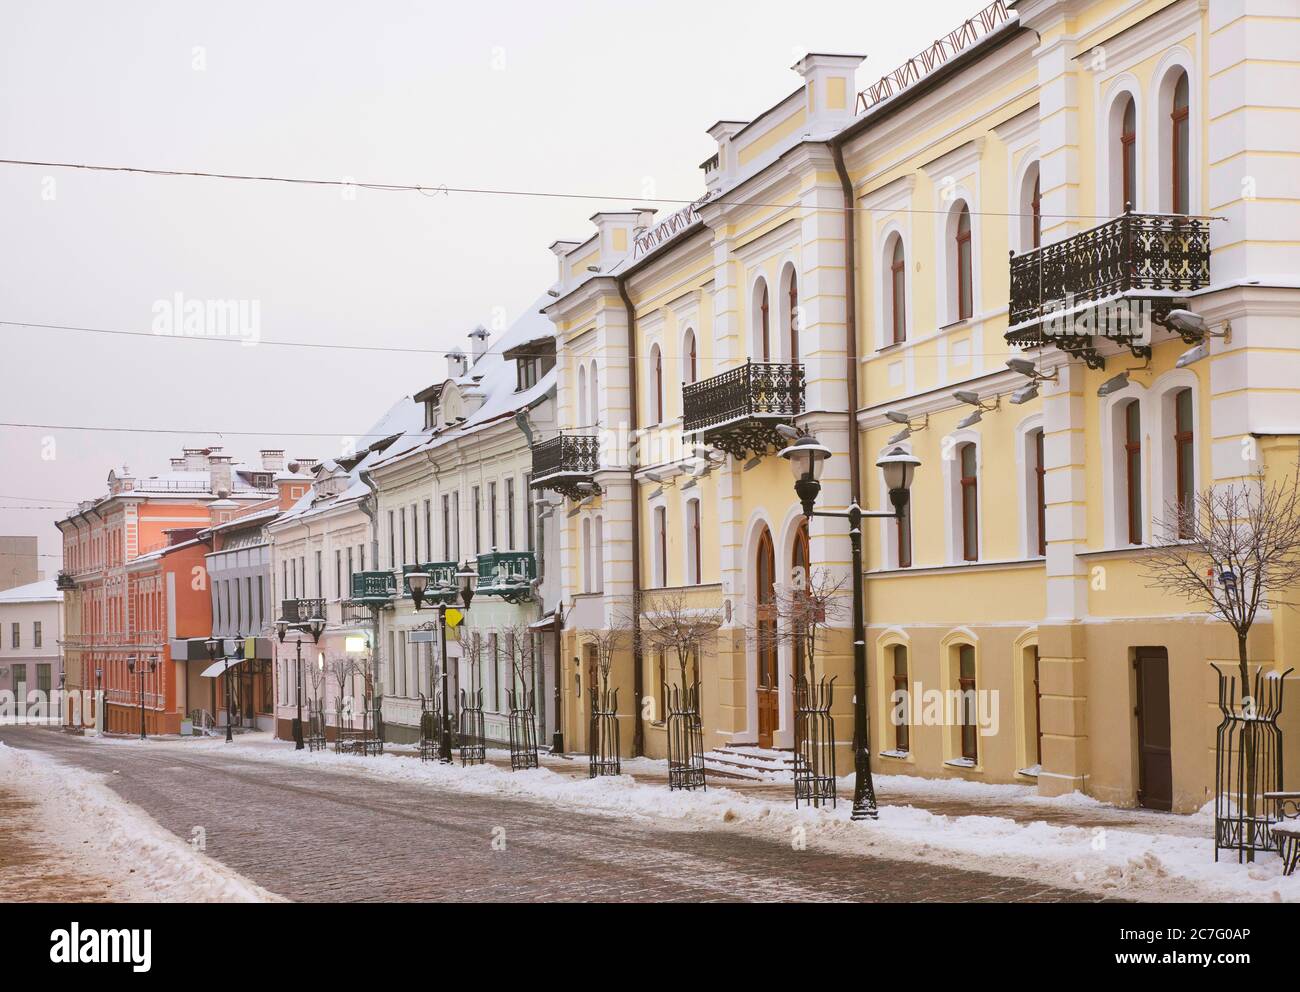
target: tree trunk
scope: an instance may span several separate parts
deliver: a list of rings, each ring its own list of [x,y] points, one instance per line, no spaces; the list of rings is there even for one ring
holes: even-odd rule
[[[1259,798],[1256,794],[1256,724],[1253,719],[1256,707],[1251,695],[1248,664],[1247,637],[1245,633],[1238,633],[1239,669],[1242,688],[1242,714],[1245,719],[1242,730],[1241,745],[1245,778],[1243,792],[1239,799],[1244,808],[1242,841],[1247,841],[1245,830],[1251,830],[1250,839],[1253,843],[1255,816]],[[1246,862],[1253,862],[1253,849],[1246,851]]]

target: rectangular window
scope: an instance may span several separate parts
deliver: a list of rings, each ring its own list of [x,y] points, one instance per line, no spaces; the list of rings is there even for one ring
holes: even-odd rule
[[[450,499],[448,494],[442,494],[441,501],[443,545],[443,561],[453,560],[452,551],[451,530]]]
[[[11,626],[11,644],[12,648],[18,648],[21,646],[20,623],[14,622]]]
[[[491,481],[488,488],[489,496],[488,504],[489,524],[489,548],[495,550],[498,546],[498,523],[497,482]]]
[[[666,507],[657,507],[654,512],[655,540],[655,584],[660,587],[666,587],[668,583]]]
[[[687,502],[688,552],[688,562],[691,572],[688,579],[691,584],[700,584],[702,580],[702,541],[700,515],[700,502],[697,498]]]
[[[959,670],[958,687],[961,694],[961,756],[975,763],[978,759],[978,722],[977,715],[975,657],[974,648],[968,644],[959,647]]]
[[[51,664],[43,663],[36,664],[36,676],[37,682],[36,687],[44,699],[49,700],[51,689]]]
[[[452,493],[452,553],[448,560],[459,560],[460,538],[460,522],[461,524],[459,501],[459,490]]]
[[[514,477],[505,479],[506,495],[506,529],[507,549],[515,551],[515,494]]]
[[[907,701],[909,697],[907,646],[897,645],[892,648],[893,662],[893,686],[895,695],[892,701],[891,711],[896,713],[898,709],[897,703],[901,700]],[[895,728],[895,750],[907,753],[910,749],[909,725],[905,715],[904,719],[897,721]],[[910,713],[910,706],[904,705],[903,710],[904,714]]]
[[[473,533],[473,546],[476,556],[482,552],[481,533],[481,506],[480,487],[476,486],[472,488],[472,507],[473,519],[472,523]]]
[[[526,503],[525,523],[526,537],[526,549],[530,551],[535,550],[533,497],[531,484],[532,478],[531,473],[526,473],[524,477],[524,496]]]
[[[34,647],[39,648],[43,646],[42,631],[42,621],[33,621],[33,643]]]
[[[27,668],[26,664],[16,664],[12,666],[13,678],[13,683],[16,693],[25,695],[27,683]]]
[[[342,552],[343,550],[335,548],[335,599],[343,599],[343,594]]]
[[[429,498],[424,501],[424,520],[425,554],[428,560],[432,560],[434,555],[433,544],[432,519],[432,502]],[[417,559],[419,557],[417,548]]]
[[[323,551],[317,550],[314,554],[314,560],[316,576],[316,598],[324,598],[323,575],[322,561]]]
[[[1176,495],[1179,514],[1178,527],[1179,538],[1185,540],[1192,536],[1194,525],[1193,516],[1195,501],[1194,469],[1195,465],[1192,414],[1192,396],[1190,388],[1178,391],[1175,401],[1175,432],[1177,491]]]
[[[1046,510],[1045,484],[1044,432],[1039,430],[1034,433],[1034,478],[1036,490],[1037,541],[1037,555],[1046,556],[1045,508]]]
[[[264,596],[264,587],[263,576],[257,575],[257,582],[258,622],[258,630],[262,629],[265,625],[264,621],[267,614],[266,602]]]
[[[972,561],[978,560],[978,503],[976,453],[976,446],[972,443],[963,444],[960,450],[962,516],[963,560]]]
[[[1128,539],[1130,544],[1141,544],[1143,539],[1141,476],[1141,427],[1139,403],[1135,400],[1129,402],[1124,410],[1125,422],[1125,453],[1127,496]]]
[[[406,508],[402,507],[399,511],[400,531],[400,564],[404,566],[408,560],[407,519]]]

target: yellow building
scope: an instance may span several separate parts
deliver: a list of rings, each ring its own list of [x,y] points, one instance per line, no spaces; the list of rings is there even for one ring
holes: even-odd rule
[[[1300,267],[1300,11],[1263,0],[1029,0],[988,6],[934,49],[858,93],[859,56],[810,54],[795,64],[801,86],[751,121],[718,121],[701,200],[660,221],[648,210],[597,214],[592,238],[552,245],[560,266],[548,313],[557,326],[559,440],[534,469],[534,484],[566,498],[560,550],[565,609],[563,700],[568,747],[584,749],[596,649],[591,635],[668,602],[722,612],[723,628],[697,664],[706,746],[792,747],[794,646],[762,638],[781,593],[803,565],[847,579],[850,548],[843,519],[802,517],[774,427],[783,422],[814,433],[830,450],[819,507],[889,507],[876,456],[897,444],[921,459],[906,521],[872,520],[865,530],[868,698],[875,771],[1037,784],[1045,795],[1080,790],[1112,802],[1190,811],[1212,797],[1217,662],[1236,662],[1232,631],[1149,586],[1141,562],[1180,499],[1214,484],[1289,473],[1298,455]],[[625,753],[665,754],[663,682],[680,678],[675,662],[626,643],[613,662]],[[839,773],[851,771],[851,635],[841,621],[820,654],[819,668],[835,678]],[[1251,660],[1282,669],[1300,628],[1292,611],[1256,623]],[[1204,331],[1166,324],[1173,309],[1200,315]],[[974,690],[975,709],[945,712],[944,699]],[[1300,726],[1289,720],[1291,768]],[[1006,365],[1023,358],[1034,379]]]

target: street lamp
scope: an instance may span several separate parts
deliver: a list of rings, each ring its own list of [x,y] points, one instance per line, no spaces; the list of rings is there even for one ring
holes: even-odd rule
[[[233,742],[233,736],[231,715],[232,711],[231,688],[229,677],[229,656],[225,654],[224,641],[213,636],[204,641],[210,662],[215,662],[220,654],[224,662],[223,675],[226,709],[226,742]]]
[[[780,455],[790,463],[795,479],[795,491],[806,517],[838,517],[848,519],[852,556],[854,650],[854,735],[855,783],[852,819],[877,818],[877,807],[871,773],[867,723],[866,694],[866,650],[862,537],[862,519],[867,518],[901,518],[909,500],[911,483],[920,460],[901,447],[891,447],[876,463],[883,473],[893,509],[888,511],[863,511],[855,502],[843,511],[817,511],[814,506],[821,490],[820,478],[825,462],[833,454],[810,433],[797,434]]]
[[[439,760],[443,763],[452,763],[451,705],[446,631],[446,612],[449,607],[448,594],[459,592],[462,609],[468,611],[474,595],[474,587],[478,571],[467,562],[459,566],[455,574],[457,584],[439,583],[436,587],[439,593],[438,612],[439,648],[441,664],[442,723],[439,748]],[[417,612],[421,609],[433,578],[431,574],[417,571],[405,574],[406,582],[411,592],[413,604]]]
[[[304,622],[291,623],[283,617],[275,622],[277,639],[282,645],[290,628],[299,634],[295,641],[296,649],[296,714],[292,722],[292,733],[295,744],[295,750],[302,750],[304,746],[302,707],[304,685],[301,653],[302,649],[302,635],[304,631],[310,633],[314,643],[318,643],[326,625],[323,619],[316,617]]]
[[[155,673],[157,668],[157,659],[151,656],[147,665],[140,659],[139,670],[140,728],[140,740],[146,740],[146,718],[144,694],[144,681],[146,670],[150,674]],[[134,674],[137,668],[137,656],[131,654],[127,659],[128,672]]]

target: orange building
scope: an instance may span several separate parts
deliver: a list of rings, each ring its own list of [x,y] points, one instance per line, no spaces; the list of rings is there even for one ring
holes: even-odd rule
[[[223,499],[243,508],[275,496],[274,470],[235,463],[220,447],[186,448],[165,473],[138,479],[125,468],[109,473],[107,495],[81,503],[76,511],[57,523],[64,540],[64,568],[58,586],[64,591],[65,633],[62,644],[68,691],[104,691],[103,730],[139,733],[142,690],[147,732],[177,733],[189,708],[185,678],[178,678],[170,647],[172,641],[207,636],[212,628],[211,602],[204,556],[211,547],[196,535],[214,522],[210,504]],[[94,725],[99,717],[88,707],[81,714],[83,725]]]

